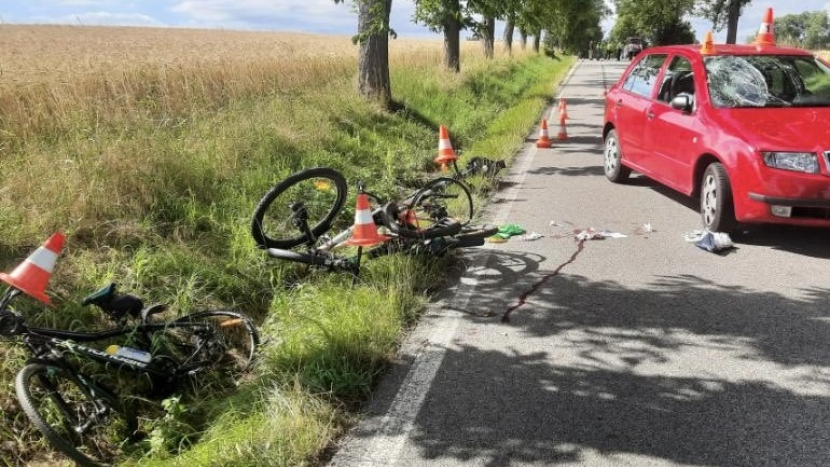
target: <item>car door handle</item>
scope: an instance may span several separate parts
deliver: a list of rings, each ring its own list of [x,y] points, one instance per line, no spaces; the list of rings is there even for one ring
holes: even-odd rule
[[[646,115],[649,120],[651,120],[653,119],[655,115],[653,111],[649,110]]]

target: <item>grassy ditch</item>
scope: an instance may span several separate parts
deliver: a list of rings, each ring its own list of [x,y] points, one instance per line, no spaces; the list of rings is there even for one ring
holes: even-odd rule
[[[254,245],[248,230],[249,216],[262,194],[277,181],[301,168],[326,164],[343,172],[349,181],[370,179],[372,192],[396,193],[396,180],[434,169],[438,124],[447,125],[463,161],[469,155],[508,158],[521,143],[571,63],[529,53],[487,61],[473,54],[465,59],[463,74],[439,72],[440,55],[404,53],[393,57],[392,80],[398,111],[387,113],[355,97],[352,73],[318,74],[320,82],[245,90],[228,97],[219,77],[192,100],[188,91],[167,95],[161,87],[126,82],[122,87],[131,93],[126,105],[103,119],[93,108],[68,104],[50,112],[55,121],[11,122],[0,136],[3,161],[0,220],[5,232],[0,244],[0,269],[8,271],[56,229],[69,236],[49,289],[58,308],[42,311],[30,301],[18,299],[20,309],[33,324],[81,329],[107,325],[100,313],[78,306],[82,297],[107,281],[117,281],[121,290],[140,295],[147,302],[168,302],[177,314],[215,307],[239,309],[256,319],[267,342],[254,376],[230,395],[187,393],[157,409],[143,453],[126,460],[124,465],[181,466],[313,466],[327,447],[352,421],[356,410],[394,354],[406,327],[413,323],[450,258],[438,260],[392,257],[370,261],[355,288],[348,277],[311,271],[267,259]],[[0,355],[0,465],[49,464],[48,447],[30,442],[37,439],[14,401],[13,378],[26,356],[17,348],[3,344]],[[354,62],[346,58],[332,66],[338,69]],[[130,73],[136,80],[149,79],[147,73]]]

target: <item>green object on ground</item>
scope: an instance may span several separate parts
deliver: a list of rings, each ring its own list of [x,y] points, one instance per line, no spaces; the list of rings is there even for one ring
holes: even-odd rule
[[[500,226],[499,232],[494,235],[495,236],[507,239],[515,235],[520,235],[525,233],[525,229],[519,225],[510,223]]]

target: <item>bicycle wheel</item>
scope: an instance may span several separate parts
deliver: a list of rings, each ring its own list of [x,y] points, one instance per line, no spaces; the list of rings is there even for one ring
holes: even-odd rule
[[[123,449],[135,432],[138,421],[119,409],[118,401],[93,384],[84,376],[57,364],[46,362],[28,363],[16,376],[15,387],[20,405],[33,424],[42,434],[48,443],[81,466],[96,467],[109,464],[121,456]]]
[[[401,236],[410,237],[433,238],[440,236],[454,235],[459,233],[459,224],[462,228],[471,222],[473,214],[473,200],[470,190],[463,182],[450,178],[443,177],[431,181],[411,196],[398,204],[398,222],[397,231]]]
[[[316,238],[331,229],[332,221],[342,208],[346,199],[347,187],[346,181],[342,174],[333,169],[325,167],[319,167],[300,171],[279,182],[265,194],[256,207],[251,224],[251,231],[254,239],[259,247],[288,249],[298,246],[308,240],[306,235],[297,224],[297,210],[301,204],[307,214],[307,225]]]
[[[165,342],[174,348],[168,350],[174,353],[173,357],[178,361],[178,371],[184,374],[193,375],[209,370],[218,370],[213,372],[220,376],[229,376],[235,381],[249,369],[254,360],[260,340],[259,334],[253,322],[245,316],[237,312],[221,310],[212,310],[190,314],[171,321],[165,329]]]

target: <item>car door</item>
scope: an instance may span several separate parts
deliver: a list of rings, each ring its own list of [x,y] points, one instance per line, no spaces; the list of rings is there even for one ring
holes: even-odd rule
[[[696,142],[700,132],[694,100],[696,95],[697,77],[693,71],[690,59],[679,55],[672,57],[661,79],[660,90],[655,101],[647,108],[644,129],[644,139],[647,143],[642,154],[642,164],[653,170],[649,175],[668,186],[688,194],[692,188],[687,183],[693,179],[690,175]],[[691,111],[671,108],[671,100],[680,95],[688,96],[692,103]]]
[[[622,152],[627,162],[632,165],[638,165],[645,149],[645,134],[644,129],[647,109],[651,106],[658,76],[667,56],[666,54],[648,54],[641,58],[626,77],[621,87],[622,89],[614,103],[616,115],[616,128]]]

